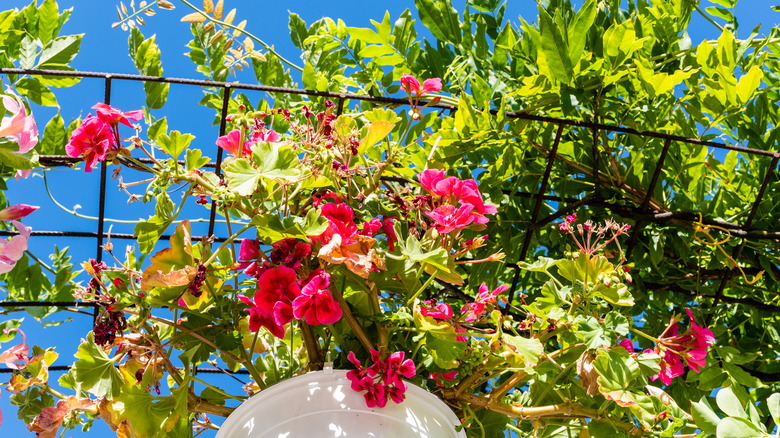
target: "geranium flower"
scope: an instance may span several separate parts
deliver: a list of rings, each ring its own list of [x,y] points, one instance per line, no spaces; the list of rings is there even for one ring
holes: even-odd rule
[[[417,177],[422,187],[435,196],[444,197],[450,197],[454,192],[461,181],[455,177],[446,177],[446,170],[428,169],[417,175]]]
[[[272,143],[277,142],[282,138],[278,133],[271,129],[263,130],[259,130],[255,130],[251,138],[245,142],[244,147],[244,153],[247,154],[251,153],[250,146],[258,142],[267,142]]]
[[[88,115],[81,125],[74,130],[70,139],[65,148],[68,155],[72,157],[77,157],[82,156],[85,162],[85,172],[91,172],[93,167],[97,162],[105,160],[108,151],[113,146],[115,141],[110,125],[95,117]]]
[[[458,373],[457,371],[452,371],[447,373],[442,373],[436,372],[430,373],[430,378],[436,381],[438,387],[444,385],[443,381],[454,381]]]
[[[698,372],[705,366],[708,347],[714,344],[715,340],[711,330],[697,325],[689,308],[685,310],[691,319],[690,327],[683,333],[678,335],[680,327],[675,317],[659,339],[657,344],[653,350],[645,350],[645,352],[653,352],[661,356],[661,369],[658,375],[649,377],[653,380],[661,379],[664,384],[669,385],[673,378],[684,373],[683,359],[691,370]]]
[[[7,88],[8,95],[3,96],[3,105],[7,111],[11,112],[11,117],[4,117],[0,123],[0,137],[10,138],[19,145],[18,153],[25,153],[34,148],[38,141],[38,136],[37,125],[31,113],[29,116],[23,102],[10,88]]]
[[[34,211],[41,208],[37,206],[33,206],[25,204],[17,204],[5,208],[0,211],[0,220],[8,221],[17,220],[27,216]]]
[[[452,192],[452,199],[457,201],[462,204],[469,204],[473,206],[473,212],[475,215],[475,222],[480,223],[487,223],[488,219],[480,215],[490,214],[494,214],[498,211],[494,205],[484,204],[484,202],[475,180],[471,179],[472,180],[459,181]]]
[[[444,205],[437,208],[431,212],[426,212],[426,215],[433,219],[439,233],[449,233],[453,231],[460,230],[472,223],[475,219],[475,215],[472,214],[473,206],[469,204],[464,204],[457,208],[451,205]]]
[[[373,218],[364,223],[362,228],[359,234],[370,237],[373,237],[381,228],[382,230],[382,225],[381,221],[377,218]]]
[[[271,263],[284,265],[288,267],[296,269],[301,267],[302,262],[311,252],[311,245],[303,242],[295,238],[288,238],[276,242],[272,244],[272,250],[270,254]]]
[[[91,108],[96,110],[97,117],[102,121],[112,126],[116,126],[120,123],[124,124],[129,127],[133,127],[129,120],[137,121],[143,118],[143,110],[136,110],[127,112],[123,112],[120,110],[104,103],[98,103]]]
[[[278,324],[272,314],[264,312],[259,308],[249,299],[242,295],[237,296],[241,301],[249,306],[248,310],[250,313],[248,324],[250,331],[254,333],[258,331],[260,327],[264,327],[270,331],[275,336],[280,339],[284,338],[285,330],[284,325]]]
[[[390,251],[393,252],[395,251],[395,244],[398,240],[395,232],[394,225],[394,221],[397,220],[397,217],[383,217],[381,221],[383,230],[385,232]]]
[[[241,134],[240,130],[234,130],[223,136],[218,137],[216,144],[223,149],[228,152],[232,153],[235,157],[241,157],[249,154],[249,149],[243,147],[240,143],[241,138]]]
[[[327,289],[330,283],[330,275],[321,270],[316,270],[307,283],[301,290],[301,294],[295,298],[292,304],[293,316],[297,319],[304,319],[308,325],[332,324],[338,321],[342,315],[342,309],[335,301],[330,293]]]
[[[413,75],[403,74],[400,80],[402,88],[409,94],[418,96],[423,95],[429,92],[436,92],[442,89],[441,78],[434,78],[426,79],[421,86],[418,80]]]
[[[464,314],[464,321],[470,322],[479,319],[485,312],[487,305],[496,305],[498,295],[510,288],[508,285],[503,285],[499,286],[492,291],[489,291],[486,284],[482,283],[479,289],[479,292],[474,302],[465,304],[460,311]]]
[[[254,301],[258,307],[268,313],[274,314],[276,304],[280,301],[289,304],[300,294],[300,289],[297,283],[297,276],[294,269],[283,266],[277,266],[267,270],[260,275],[258,279],[258,289],[254,297]]]
[[[431,300],[423,301],[420,307],[420,315],[432,318],[436,320],[443,321],[453,326],[454,331],[457,333],[463,333],[467,330],[459,325],[453,323],[453,311],[449,304],[443,303],[436,304],[436,300]],[[455,338],[458,342],[466,342],[466,337],[460,335]]]
[[[10,240],[0,240],[0,275],[11,271],[15,266],[17,261],[21,259],[27,249],[27,242],[30,236],[31,228],[24,225],[17,221],[12,221],[13,224],[20,234],[12,237]]]
[[[380,360],[378,351],[371,349],[370,354],[373,365],[365,369],[352,352],[348,352],[347,359],[354,364],[357,369],[347,372],[347,378],[352,382],[351,388],[356,391],[365,391],[364,396],[368,407],[385,407],[388,399],[400,404],[404,400],[407,387],[406,383],[401,380],[401,376],[412,378],[416,373],[414,362],[410,359],[404,360],[405,352],[395,352],[385,359]]]

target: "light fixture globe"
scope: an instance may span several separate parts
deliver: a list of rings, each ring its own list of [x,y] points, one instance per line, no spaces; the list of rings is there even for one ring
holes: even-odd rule
[[[335,437],[418,438],[466,438],[465,432],[455,430],[460,421],[450,408],[436,396],[418,386],[407,383],[406,399],[400,405],[389,401],[384,408],[368,408],[362,393],[352,390],[346,375],[348,370],[335,370],[327,368],[322,371],[312,372],[277,383],[255,395],[241,405],[227,418],[217,434],[217,438],[331,438]]]

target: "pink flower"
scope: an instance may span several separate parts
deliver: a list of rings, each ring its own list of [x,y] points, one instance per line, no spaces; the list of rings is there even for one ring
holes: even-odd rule
[[[41,207],[24,204],[17,204],[8,207],[4,209],[0,210],[0,220],[8,221],[11,220],[17,220],[22,218],[28,215]]]
[[[0,240],[0,275],[11,271],[15,266],[17,261],[21,259],[27,248],[27,242],[30,236],[31,228],[24,225],[17,221],[12,222],[20,234],[12,237],[10,240]]]
[[[458,371],[453,371],[446,373],[437,373],[439,372],[430,373],[430,378],[435,380],[438,386],[443,386],[443,381],[454,381],[457,375]]]
[[[143,111],[141,110],[130,111],[125,113],[118,109],[103,103],[98,103],[91,108],[96,109],[97,116],[100,120],[112,126],[116,126],[120,123],[122,123],[129,127],[133,127],[129,120],[137,121],[143,119]]]
[[[453,312],[449,304],[445,303],[436,304],[436,300],[428,300],[422,302],[423,306],[420,306],[420,314],[423,316],[430,317],[436,320],[452,323],[453,321]],[[452,325],[456,333],[462,333],[466,331],[465,328],[458,325]],[[456,340],[460,342],[466,342],[466,337],[457,335]]]
[[[352,222],[354,215],[352,208],[343,203],[327,203],[322,206],[320,214],[329,220],[328,229],[316,239],[322,239],[323,244],[329,243],[335,233],[342,236],[342,245],[348,245],[356,243],[355,237],[358,233],[357,225]]]
[[[93,167],[97,162],[105,160],[107,154],[109,150],[114,144],[115,139],[111,131],[110,125],[95,117],[88,115],[79,127],[74,130],[68,144],[66,144],[66,151],[69,156],[74,157],[82,156],[85,161],[85,172],[91,172]]]
[[[413,76],[407,74],[403,74],[400,80],[402,88],[409,94],[418,96],[423,95],[429,92],[434,92],[442,90],[441,78],[431,78],[424,81],[421,88],[419,81]]]
[[[253,135],[249,143],[253,144],[257,142],[268,142],[272,143],[277,142],[281,139],[280,135],[271,129],[267,130],[256,130]]]
[[[395,251],[395,244],[398,240],[395,232],[394,225],[394,221],[397,220],[397,217],[383,217],[381,221],[383,230],[385,232],[390,251],[393,252]]]
[[[468,322],[475,321],[485,313],[486,305],[497,305],[497,298],[499,294],[509,289],[509,285],[502,285],[490,292],[486,284],[482,283],[479,289],[479,292],[474,302],[465,304],[460,311],[465,315],[464,321]]]
[[[489,214],[494,214],[498,211],[494,205],[484,204],[484,202],[475,180],[471,179],[471,180],[460,181],[456,186],[452,192],[452,199],[457,201],[462,204],[470,204],[474,206],[474,209],[473,213],[480,215]],[[488,222],[487,218],[482,217],[480,218],[475,218],[475,222],[480,223],[486,223]]]
[[[450,232],[463,229],[474,221],[475,215],[472,214],[473,206],[469,204],[464,204],[457,208],[451,205],[444,205],[437,208],[431,212],[426,212],[426,215],[433,219],[439,233],[450,233]]]
[[[398,387],[404,386],[400,376],[411,378],[415,376],[416,370],[414,362],[410,359],[404,360],[406,354],[402,351],[397,351],[390,354],[386,360],[386,364],[383,377],[383,382],[387,385],[393,384]]]
[[[17,169],[15,173],[14,178],[17,182],[21,179],[25,179],[29,177],[32,171],[31,169],[27,169],[21,170],[22,169]]]
[[[631,340],[627,338],[625,338],[618,342],[618,345],[626,350],[630,353],[634,353],[635,351],[633,344]]]
[[[377,218],[372,218],[372,219],[364,223],[363,227],[359,234],[364,235],[369,237],[373,237],[382,227],[381,221]]]
[[[257,306],[268,313],[273,313],[277,302],[281,301],[290,304],[300,293],[300,289],[297,283],[297,276],[294,269],[283,266],[277,266],[264,271],[258,279],[258,289],[255,295],[254,300]],[[288,319],[285,323],[290,321]]]
[[[11,112],[12,116],[8,117],[4,117],[0,123],[0,137],[10,138],[19,145],[18,153],[25,153],[32,149],[38,142],[38,136],[37,125],[31,113],[28,117],[26,108],[22,100],[8,87],[6,92],[11,96],[3,96],[3,105],[7,111]]]
[[[237,157],[241,157],[249,154],[249,149],[240,145],[241,137],[241,130],[233,130],[226,135],[218,137],[216,144],[223,149]]]
[[[416,373],[415,365],[411,359],[404,360],[405,352],[394,352],[386,359],[380,360],[378,351],[371,349],[370,353],[371,359],[374,363],[371,367],[365,368],[356,358],[353,352],[348,352],[347,359],[355,365],[356,369],[348,372],[346,377],[352,382],[351,386],[354,391],[366,391],[364,397],[368,407],[384,407],[389,399],[399,404],[404,400],[407,387],[406,383],[401,380],[401,376],[408,378],[413,377]]]
[[[13,331],[17,331],[21,334],[23,339],[22,343],[12,347],[0,354],[0,361],[5,363],[8,368],[19,370],[25,368],[30,359],[29,356],[29,348],[26,342],[26,337],[24,331],[17,329],[6,329],[3,331],[5,335]]]
[[[446,171],[443,170],[429,169],[417,175],[422,187],[434,195],[442,197],[448,197],[452,195],[458,185],[461,181],[455,177],[446,177]]]
[[[280,339],[284,338],[285,330],[284,325],[278,324],[272,314],[267,313],[256,307],[254,303],[242,294],[237,297],[244,303],[248,305],[250,314],[249,319],[249,328],[251,332],[257,332],[260,327],[264,327],[270,331],[275,336]]]
[[[258,263],[257,259],[260,252],[259,245],[256,239],[242,239],[239,252],[239,263],[236,269],[243,269],[246,275],[257,278],[266,270],[270,268],[270,266],[264,263]]]
[[[674,377],[684,374],[684,366],[681,361],[679,355],[672,351],[668,350],[661,356],[660,371],[658,375],[649,377],[654,381],[659,379],[666,385],[670,385]],[[647,350],[644,352],[652,352],[652,350]]]
[[[271,263],[284,265],[291,268],[297,269],[302,266],[302,262],[311,252],[311,245],[294,238],[288,238],[276,242],[272,244],[272,250],[270,254]]]
[[[335,301],[327,289],[329,285],[330,277],[327,273],[321,270],[316,270],[311,277],[307,284],[301,290],[301,294],[292,301],[293,316],[297,319],[304,319],[308,325],[332,324],[338,321],[342,315],[342,309]]]

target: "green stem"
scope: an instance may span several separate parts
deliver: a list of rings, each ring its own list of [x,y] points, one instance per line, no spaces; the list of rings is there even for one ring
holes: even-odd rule
[[[239,397],[232,395],[217,387],[213,386],[202,380],[194,376],[189,376],[190,379],[194,380],[215,391],[223,395],[228,398],[236,400],[243,402],[247,397]]]
[[[407,300],[406,305],[407,307],[412,305],[415,299],[434,281],[436,277],[436,273],[438,273],[438,270],[431,275],[430,275],[428,280]]]
[[[277,57],[282,62],[290,67],[302,72],[303,72],[303,68],[284,58],[270,46],[255,36],[238,27],[220,20],[211,17],[203,11],[195,6],[187,0],[179,0],[183,3],[212,22],[233,30],[238,31],[245,35],[254,41],[262,45],[270,53]]]
[[[724,28],[702,10],[700,8],[697,1],[691,0],[689,0],[690,3],[698,13],[708,21],[718,28],[720,32],[724,32]]]
[[[228,245],[232,243],[236,238],[246,231],[254,226],[253,224],[249,223],[243,227],[238,231],[230,236],[227,240],[222,243],[203,264],[205,266],[209,266],[216,258],[218,253],[224,248]]]

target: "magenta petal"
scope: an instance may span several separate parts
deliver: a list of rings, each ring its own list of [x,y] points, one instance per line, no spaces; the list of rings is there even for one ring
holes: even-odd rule
[[[24,204],[17,204],[8,207],[4,209],[0,210],[0,220],[10,221],[20,219],[28,215],[41,207]]]

